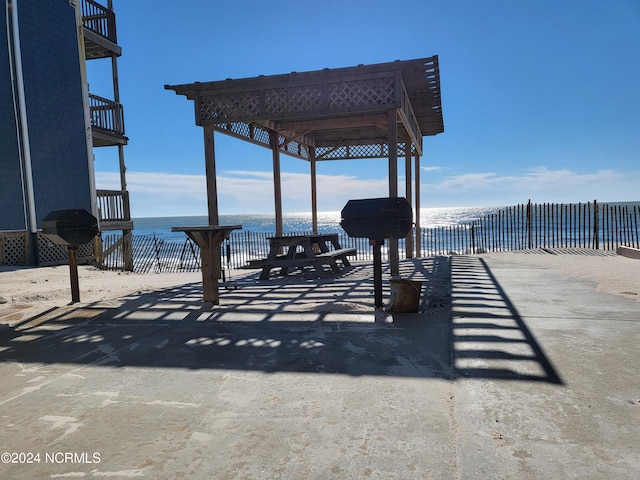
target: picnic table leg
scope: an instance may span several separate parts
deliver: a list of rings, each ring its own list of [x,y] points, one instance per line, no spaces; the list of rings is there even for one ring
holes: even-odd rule
[[[348,267],[351,266],[351,265],[348,259],[347,260],[347,255],[344,255],[339,257],[342,262],[344,267]]]
[[[265,280],[269,278],[271,268],[265,263],[265,264],[262,269],[262,271],[260,277],[261,280]]]
[[[308,244],[303,244],[304,253],[307,258],[313,259],[312,265],[316,273],[323,276],[325,275],[325,271],[322,265],[325,262],[319,262],[316,256],[316,253],[313,248],[313,243],[309,242]],[[335,271],[333,266],[331,266],[332,270]],[[316,244],[320,247],[320,243]],[[335,263],[335,261],[332,262]]]
[[[288,248],[287,252],[285,256],[285,259],[291,260],[295,259],[297,248],[295,245],[290,245],[286,248]],[[288,274],[289,270],[292,267],[286,266],[282,266],[280,271],[280,275],[282,276],[286,276]]]

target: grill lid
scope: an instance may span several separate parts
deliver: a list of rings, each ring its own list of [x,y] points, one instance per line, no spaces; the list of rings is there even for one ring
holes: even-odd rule
[[[85,244],[92,240],[98,233],[97,219],[85,209],[64,209],[50,212],[43,220],[43,233],[56,244],[65,245],[80,245]]]
[[[405,197],[385,197],[383,198],[349,200],[341,212],[341,226],[349,236],[353,237],[380,240],[387,238],[404,238],[412,228],[413,220],[412,208]]]

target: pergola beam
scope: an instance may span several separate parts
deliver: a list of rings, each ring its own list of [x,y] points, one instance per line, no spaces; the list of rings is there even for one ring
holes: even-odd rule
[[[360,115],[360,116],[317,119],[310,120],[286,121],[276,122],[276,129],[281,132],[298,132],[304,130],[312,131],[323,130],[331,130],[376,125],[386,125],[386,113],[377,113],[379,114]]]

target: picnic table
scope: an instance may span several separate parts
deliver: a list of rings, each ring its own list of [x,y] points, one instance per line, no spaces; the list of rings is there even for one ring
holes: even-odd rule
[[[227,226],[213,225],[201,226],[172,227],[172,232],[182,231],[192,240],[197,244],[200,249],[201,259],[201,268],[203,280],[203,301],[219,304],[219,297],[218,278],[220,278],[221,269],[220,254],[220,246],[225,239],[227,239],[232,230],[241,229],[242,225],[231,225]]]
[[[323,266],[328,265],[333,273],[338,273],[341,269],[337,263],[339,259],[343,268],[351,265],[347,257],[356,255],[357,250],[353,248],[341,248],[338,233],[284,236],[268,237],[270,248],[269,254],[263,264],[260,279],[265,280],[269,278],[271,270],[275,268],[280,268],[280,275],[286,276],[291,269],[302,268],[306,266],[312,266],[316,272],[322,275],[326,273]]]

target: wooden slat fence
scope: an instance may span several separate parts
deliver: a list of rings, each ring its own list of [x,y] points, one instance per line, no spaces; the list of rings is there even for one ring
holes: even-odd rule
[[[200,270],[200,256],[198,246],[188,239],[184,242],[168,242],[155,236],[138,236],[134,235],[132,239],[134,266],[133,271],[139,273],[171,273]],[[122,249],[122,235],[118,234],[104,235],[102,239],[103,249],[103,268],[111,270],[122,270],[124,265]]]
[[[599,204],[595,201],[576,204],[528,203],[505,208],[479,219],[465,223],[440,227],[422,228],[419,237],[423,256],[463,254],[548,248],[587,248],[603,250],[613,250],[622,245],[640,249],[640,205],[615,205]],[[199,251],[197,246],[188,239],[184,242],[167,242],[154,236],[133,236],[134,272],[170,272],[199,270]],[[250,260],[265,258],[269,250],[268,237],[275,233],[257,232],[241,230],[232,232],[229,238],[222,247],[223,266],[235,269],[245,267]],[[350,238],[344,232],[340,232],[340,243],[344,248],[357,248],[357,261],[372,261],[372,251],[368,239]],[[122,264],[121,251],[112,247],[120,235],[110,235],[103,240],[103,250],[111,252],[105,260],[105,268],[120,268]],[[402,259],[404,255],[405,242],[403,238],[398,242]],[[386,244],[382,252],[384,261],[388,259]],[[289,235],[311,234],[304,232],[288,232]]]

